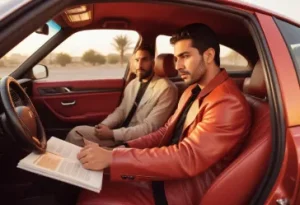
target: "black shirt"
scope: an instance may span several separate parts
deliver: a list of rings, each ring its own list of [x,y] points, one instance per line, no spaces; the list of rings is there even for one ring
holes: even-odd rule
[[[149,83],[150,83],[150,80],[146,82],[140,82],[140,86],[136,97],[135,102],[140,102],[140,101],[143,96],[143,95],[145,92]]]
[[[175,131],[173,136],[170,142],[170,145],[178,144],[180,138],[182,134],[184,123],[186,119],[187,114],[191,106],[197,97],[201,90],[201,88],[197,85],[191,90],[192,94],[188,100],[185,107],[184,108],[180,115],[180,117],[178,120],[174,129]],[[168,204],[165,193],[164,186],[164,182],[162,181],[155,181],[153,182],[152,183],[152,188],[154,199],[156,205],[168,205]]]
[[[170,145],[177,144],[179,141],[180,137],[182,134],[183,128],[186,118],[188,112],[191,106],[197,97],[199,93],[201,90],[201,89],[198,85],[194,88],[191,90],[192,94],[188,100],[185,107],[182,112],[181,111],[180,117],[177,122],[175,127],[173,136],[171,140]]]

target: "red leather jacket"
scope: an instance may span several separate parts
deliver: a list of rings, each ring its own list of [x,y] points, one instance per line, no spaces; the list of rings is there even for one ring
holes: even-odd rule
[[[113,160],[110,169],[111,180],[151,181],[158,180],[165,181],[165,192],[169,205],[185,205],[200,204],[202,196],[216,177],[222,172],[236,156],[239,150],[240,145],[244,140],[250,128],[251,120],[249,105],[233,80],[229,78],[225,70],[222,70],[200,93],[188,112],[181,139],[178,145],[167,146],[170,141],[177,120],[180,114],[191,94],[191,90],[195,85],[191,86],[185,90],[179,102],[178,107],[174,114],[163,127],[157,131],[128,143],[131,148],[123,149],[115,149],[113,152]]]

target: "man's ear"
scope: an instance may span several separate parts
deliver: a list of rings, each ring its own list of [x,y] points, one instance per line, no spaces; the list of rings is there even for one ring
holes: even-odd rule
[[[203,54],[204,61],[206,64],[210,64],[214,62],[215,54],[215,50],[212,48],[208,48]]]

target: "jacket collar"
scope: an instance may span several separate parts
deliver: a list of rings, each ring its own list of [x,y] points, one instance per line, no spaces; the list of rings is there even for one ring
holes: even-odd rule
[[[148,87],[153,88],[157,82],[158,79],[160,79],[160,77],[156,75],[154,75],[151,80],[148,86]]]
[[[192,105],[187,115],[182,132],[183,134],[185,131],[191,124],[194,121],[200,110],[200,106],[202,101],[204,97],[214,90],[217,86],[224,82],[228,77],[228,76],[227,72],[223,69],[222,68],[221,72],[216,75],[215,78],[210,81],[207,86],[206,86],[202,89],[197,97],[197,98]],[[184,100],[183,104],[182,105],[181,110],[178,110],[174,113],[173,118],[167,129],[166,133],[162,139],[160,143],[160,145],[165,145],[170,141],[170,137],[173,137],[172,133],[174,132],[174,129],[180,115],[192,93],[192,89],[196,86],[199,86],[196,84],[190,86],[190,88],[187,88],[189,93]],[[181,139],[182,137],[184,135],[181,135]]]
[[[206,85],[201,91],[199,95],[199,98],[201,98],[205,96],[215,89],[216,87],[222,83],[228,78],[228,74],[225,69],[221,69],[221,71]]]
[[[228,75],[226,71],[223,69],[202,89],[197,98],[192,105],[188,113],[184,124],[183,131],[184,132],[187,127],[194,121],[200,110],[201,103],[204,97],[210,93],[217,87],[221,84],[227,79],[228,79]],[[185,106],[186,105],[188,98],[187,98],[185,102]],[[190,93],[189,97],[191,95]]]
[[[139,107],[143,105],[147,102],[148,102],[148,100],[152,98],[154,92],[154,88],[156,84],[160,78],[161,77],[159,77],[155,75],[154,75],[149,83],[149,84],[140,102],[138,107]],[[138,91],[139,87],[139,86],[137,86],[138,88],[137,88],[135,96],[136,96]]]

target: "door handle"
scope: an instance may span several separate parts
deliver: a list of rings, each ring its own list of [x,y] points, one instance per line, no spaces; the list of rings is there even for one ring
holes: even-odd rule
[[[65,92],[70,93],[71,92],[70,88],[66,87],[62,87],[62,90]]]
[[[75,99],[74,101],[68,102],[61,102],[61,105],[66,106],[71,106],[76,104],[76,103]]]

